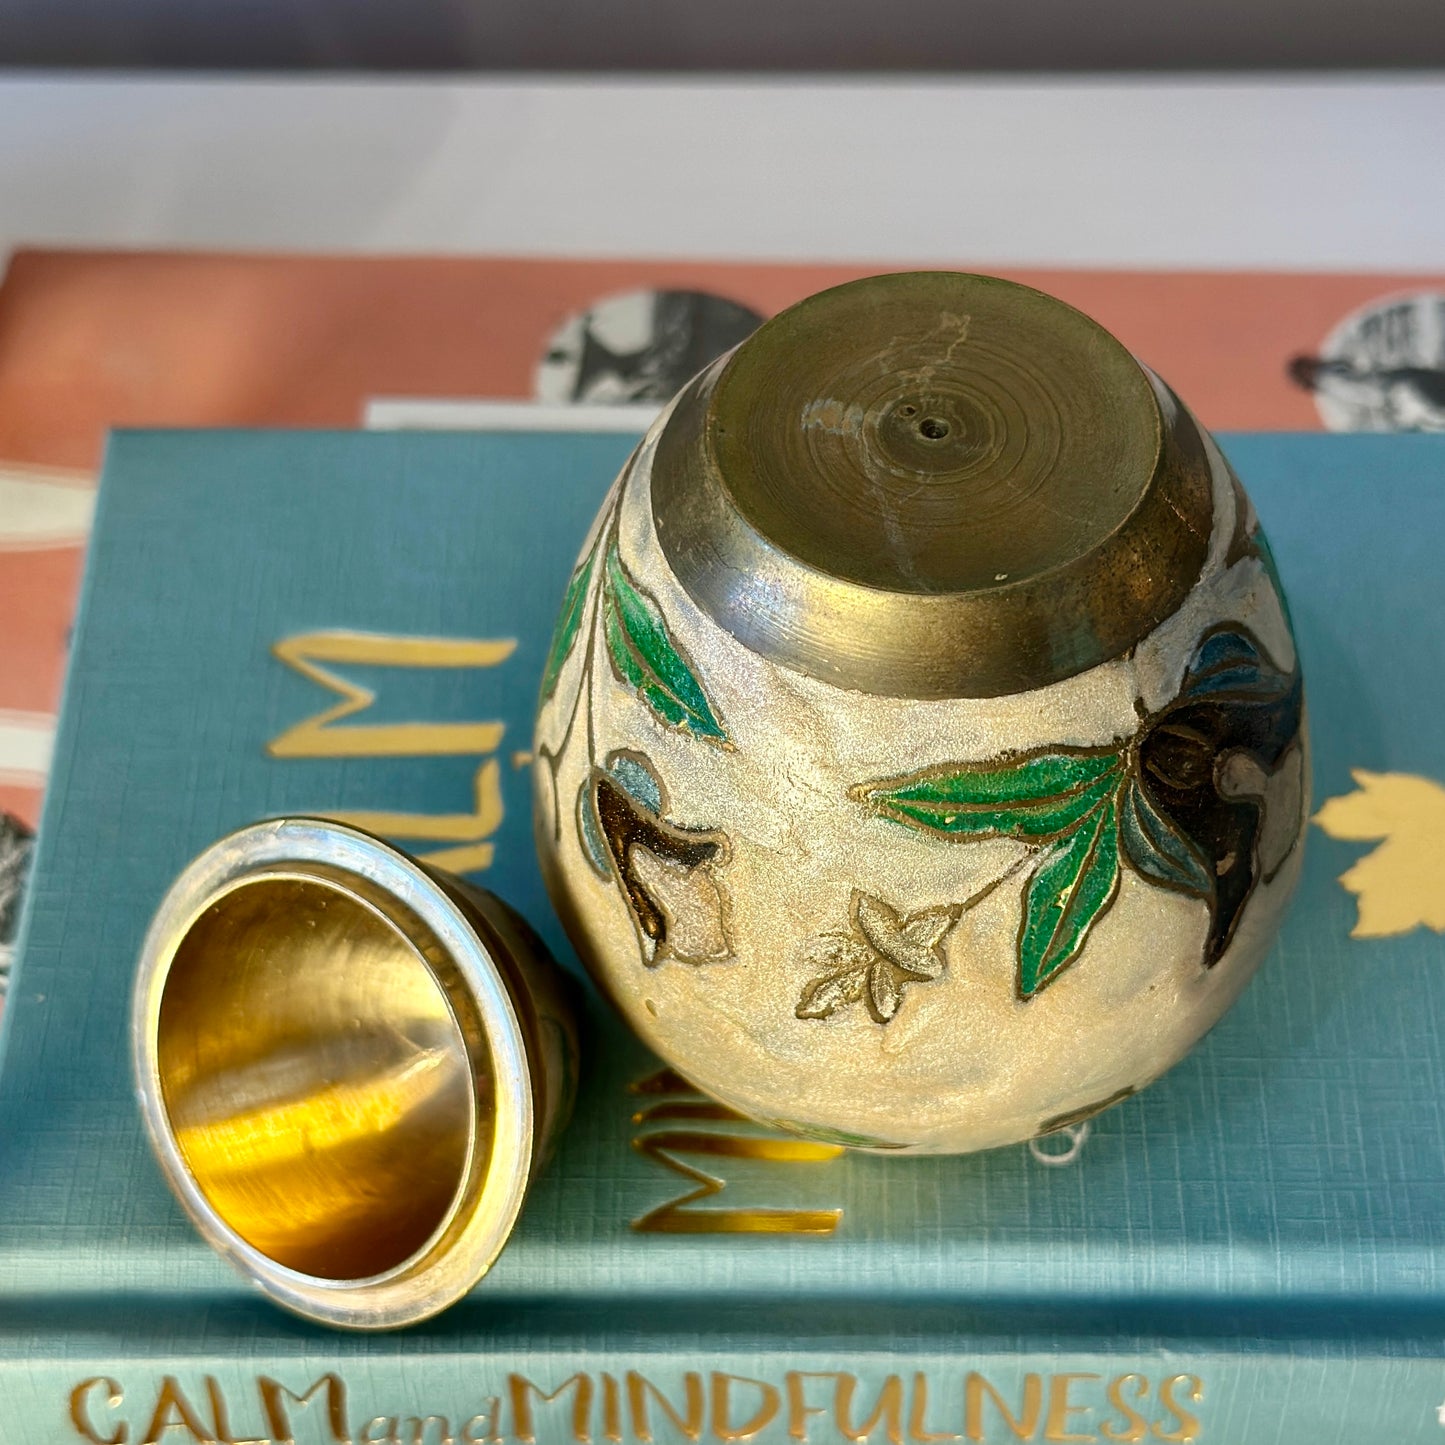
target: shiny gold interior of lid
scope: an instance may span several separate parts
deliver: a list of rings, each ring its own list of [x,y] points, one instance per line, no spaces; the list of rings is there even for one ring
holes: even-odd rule
[[[759,653],[816,677],[864,691],[914,697],[995,696],[1057,681],[1120,654],[1171,613],[1197,578],[1207,552],[1213,501],[1208,462],[1194,422],[1106,330],[1069,306],[1030,288],[984,276],[928,271],[873,277],[814,295],[764,325],[722,366],[684,391],[659,442],[651,476],[654,515],[663,551],[683,587],[713,619]]]
[[[417,1255],[450,1220],[475,1158],[484,1161],[491,1146],[491,1078],[475,1062],[486,1057],[479,1027],[444,986],[423,942],[342,881],[302,874],[246,878],[212,902],[192,923],[174,953],[158,1015],[156,1059],[163,1104],[185,1165],[218,1218],[245,1243],[286,1268],[329,1281],[361,1280],[393,1271]]]

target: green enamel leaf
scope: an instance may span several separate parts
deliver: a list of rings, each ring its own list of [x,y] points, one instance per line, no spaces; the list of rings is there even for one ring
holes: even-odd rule
[[[956,805],[880,801],[879,806],[886,815],[947,835],[974,838],[1007,836],[1021,839],[1044,840],[1056,837],[1074,827],[1115,790],[1118,780],[1117,774],[1109,774],[1089,787],[1055,798],[1020,804],[1007,808],[961,808]]]
[[[655,714],[668,726],[680,728],[713,743],[726,744],[727,735],[711,706],[696,675],[675,642],[655,602],[634,583],[621,562],[615,542],[607,551],[603,581],[604,635],[610,658],[619,677],[641,695]]]
[[[1081,752],[1056,750],[1019,756],[1003,764],[964,764],[930,771],[891,785],[893,795],[903,800],[985,806],[1050,799],[1079,788],[1118,768],[1119,754],[1112,750]]]
[[[615,608],[609,602],[604,609],[604,633],[610,655],[621,679],[641,694],[655,713],[669,726],[682,727],[686,717],[685,709],[651,679],[629,642],[628,636]]]
[[[1204,860],[1189,841],[1162,816],[1136,781],[1132,779],[1121,798],[1119,820],[1120,841],[1125,859],[1134,870],[1149,881],[1199,897],[1213,897],[1215,878]]]
[[[1075,753],[1057,751],[1027,756],[1005,767],[958,766],[909,777],[893,783],[866,785],[854,790],[854,796],[897,821],[954,837],[1007,837],[1041,840],[1059,836],[1075,827],[1117,789],[1122,767],[1120,755],[1114,751]]]
[[[1018,986],[1021,996],[1030,999],[1078,956],[1094,923],[1108,908],[1118,887],[1119,871],[1117,807],[1114,799],[1107,800],[1048,852],[1025,889],[1023,920],[1018,942],[1019,966]]]
[[[574,647],[582,621],[598,549],[598,541],[593,546],[585,559],[572,574],[565,591],[561,610],[551,641],[544,668],[541,695],[542,701],[546,702],[554,692],[564,663]]]

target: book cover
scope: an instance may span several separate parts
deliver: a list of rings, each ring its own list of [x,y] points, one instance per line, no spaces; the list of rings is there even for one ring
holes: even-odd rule
[[[729,1116],[662,1071],[594,998],[587,1008],[580,1109],[500,1261],[472,1296],[430,1323],[392,1336],[345,1336],[289,1318],[260,1298],[192,1233],[146,1150],[128,1071],[127,1007],[135,954],[151,911],[183,863],[223,832],[264,814],[313,810],[346,816],[498,891],[529,915],[575,968],[544,897],[528,834],[530,720],[553,618],[583,532],[631,443],[625,436],[146,432],[118,435],[108,462],[0,1067],[0,1397],[5,1445],[177,1445],[181,1442],[651,1442],[1211,1441],[1255,1445],[1437,1440],[1445,1395],[1445,944],[1442,577],[1445,440],[1424,437],[1224,436],[1269,531],[1293,608],[1311,705],[1318,814],[1294,911],[1262,974],[1203,1044],[1160,1082],[1094,1121],[1022,1147],[957,1158],[886,1159],[785,1137]]]

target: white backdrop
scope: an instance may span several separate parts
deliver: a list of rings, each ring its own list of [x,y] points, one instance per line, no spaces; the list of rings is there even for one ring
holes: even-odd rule
[[[1439,158],[1445,120],[1445,80],[984,80],[836,82],[194,80],[39,78],[0,79],[0,254],[22,243],[615,256],[958,260],[1016,264],[1435,270],[1445,267],[1445,194]]]

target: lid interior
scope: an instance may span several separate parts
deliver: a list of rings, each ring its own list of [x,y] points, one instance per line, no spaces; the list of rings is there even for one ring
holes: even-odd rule
[[[418,946],[375,905],[331,879],[299,872],[244,877],[202,910],[175,949],[159,1011],[156,1056],[159,1081],[178,1148],[196,1183],[221,1221],[249,1245],[289,1270],[336,1281],[377,1277],[403,1266],[444,1229],[465,1183],[474,1151],[486,1161],[493,1113],[473,1089],[473,1058],[451,1002]]]

